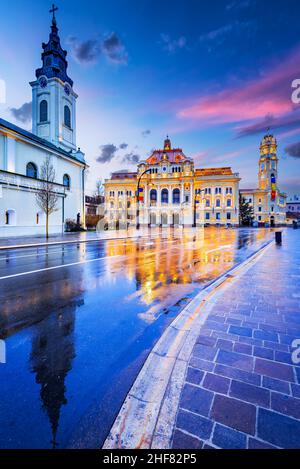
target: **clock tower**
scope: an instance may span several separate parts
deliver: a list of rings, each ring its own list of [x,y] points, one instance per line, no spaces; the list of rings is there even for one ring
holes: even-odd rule
[[[265,135],[261,143],[260,148],[259,171],[258,175],[259,185],[259,189],[263,190],[267,190],[272,192],[276,192],[277,180],[278,165],[277,150],[277,145],[276,138],[272,135]],[[273,199],[276,194],[272,194]]]
[[[36,80],[30,83],[32,90],[32,132],[42,138],[67,151],[76,151],[76,100],[78,96],[73,89],[73,82],[67,74],[68,63],[66,59],[67,51],[63,50],[61,46],[60,41],[55,13],[58,8],[53,5],[51,10],[52,16],[51,30],[48,43],[42,43],[42,67],[36,70]]]

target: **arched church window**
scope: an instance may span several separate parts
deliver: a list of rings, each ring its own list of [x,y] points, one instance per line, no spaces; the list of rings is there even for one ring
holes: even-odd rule
[[[68,190],[70,187],[70,176],[67,174],[66,173],[63,177],[63,182],[64,188],[65,186]]]
[[[26,167],[26,176],[37,179],[37,167],[34,163],[30,162],[29,162]]]
[[[64,107],[64,125],[68,127],[69,128],[71,128],[71,113],[70,109],[66,104]]]
[[[47,122],[48,118],[48,104],[46,100],[42,100],[40,103],[40,122]]]

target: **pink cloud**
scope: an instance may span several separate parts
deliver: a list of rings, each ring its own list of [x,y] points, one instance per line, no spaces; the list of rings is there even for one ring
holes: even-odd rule
[[[177,112],[177,116],[182,119],[185,119],[201,121],[206,124],[214,124],[246,122],[254,124],[256,121],[263,120],[265,126],[267,119],[275,120],[288,117],[295,107],[291,100],[291,82],[300,75],[299,69],[300,55],[300,47],[291,52],[285,59],[276,64],[270,64],[263,75],[254,80],[250,80],[241,85],[236,85],[215,93],[211,93],[205,96],[193,99],[194,104],[183,105]],[[280,125],[280,121],[276,124]]]

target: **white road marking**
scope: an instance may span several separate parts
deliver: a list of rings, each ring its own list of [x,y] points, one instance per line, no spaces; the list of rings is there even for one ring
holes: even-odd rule
[[[62,265],[39,269],[31,271],[23,272],[6,276],[0,277],[0,281],[1,280],[22,276],[41,272],[46,271],[67,267],[93,262],[109,258],[123,257],[125,256],[120,255],[116,255],[114,256],[108,256],[80,261],[67,264],[62,264]]]

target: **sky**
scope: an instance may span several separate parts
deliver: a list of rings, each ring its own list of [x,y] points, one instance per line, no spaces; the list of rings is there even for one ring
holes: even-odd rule
[[[292,82],[300,77],[299,0],[293,0],[139,0],[81,1],[57,0],[57,21],[62,45],[68,52],[68,74],[74,82],[74,89],[79,95],[77,102],[77,144],[85,154],[89,166],[87,188],[89,195],[95,191],[97,179],[108,178],[112,171],[128,169],[134,172],[138,161],[146,159],[154,148],[162,148],[165,136],[169,134],[173,147],[182,148],[187,156],[194,158],[196,167],[231,166],[234,171],[240,173],[242,188],[256,187],[260,141],[269,128],[278,140],[279,172],[278,180],[280,189],[292,194],[300,192],[300,104],[292,102]],[[31,89],[29,82],[35,80],[35,70],[41,66],[42,42],[48,42],[51,18],[49,11],[52,2],[43,0],[12,0],[8,2],[1,1],[0,56],[0,78],[6,82],[6,103],[0,105],[0,116],[26,129],[31,129]]]

